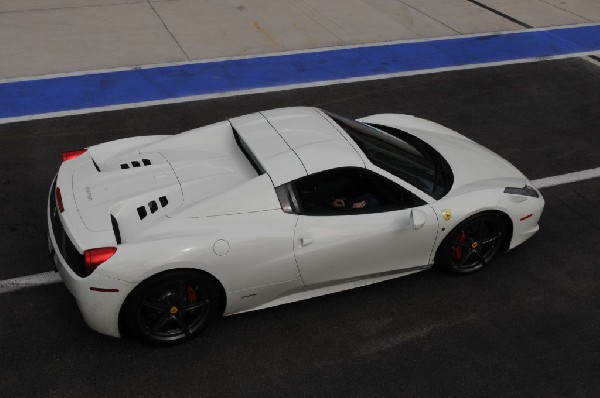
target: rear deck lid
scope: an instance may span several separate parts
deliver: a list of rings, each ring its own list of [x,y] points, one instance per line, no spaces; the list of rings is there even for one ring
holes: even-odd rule
[[[174,211],[182,205],[183,199],[179,182],[172,168],[160,153],[144,154],[144,159],[150,159],[151,164],[146,166],[123,168],[115,168],[111,171],[98,172],[91,161],[80,166],[73,173],[73,193],[79,215],[87,228],[92,231],[104,231],[112,229],[110,214],[112,209],[127,204],[127,207],[142,208],[138,212],[146,212],[146,216],[153,215],[159,211],[164,215]]]

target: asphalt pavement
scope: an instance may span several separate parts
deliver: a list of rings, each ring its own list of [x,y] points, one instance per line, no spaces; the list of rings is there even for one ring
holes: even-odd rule
[[[195,341],[165,349],[99,335],[86,327],[74,300],[61,283],[0,294],[0,396],[123,396],[127,395],[174,396],[597,396],[600,391],[600,213],[600,178],[543,189],[546,205],[539,234],[515,250],[499,257],[485,271],[466,277],[456,277],[432,270],[359,289],[274,308],[220,319]],[[49,184],[60,163],[61,152],[119,138],[138,135],[176,133],[238,115],[281,106],[310,105],[353,117],[386,112],[413,114],[453,128],[505,157],[532,179],[600,167],[600,67],[583,59],[568,59],[327,86],[0,125],[0,197],[5,205],[1,207],[0,250],[2,261],[0,280],[52,270],[52,263],[46,252],[45,206]]]

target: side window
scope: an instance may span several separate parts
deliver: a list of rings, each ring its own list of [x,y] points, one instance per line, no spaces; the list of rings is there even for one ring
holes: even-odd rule
[[[404,209],[425,204],[408,191],[382,176],[365,169],[352,167],[328,170],[305,177],[290,183],[288,192],[295,197],[296,213],[308,215],[337,215],[373,213]]]

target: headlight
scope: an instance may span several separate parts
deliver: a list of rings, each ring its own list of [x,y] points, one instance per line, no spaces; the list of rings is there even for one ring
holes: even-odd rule
[[[539,198],[539,194],[537,190],[536,190],[532,187],[525,185],[525,186],[521,188],[511,187],[506,187],[504,191],[504,193],[510,194],[514,194],[519,195],[532,197]]]

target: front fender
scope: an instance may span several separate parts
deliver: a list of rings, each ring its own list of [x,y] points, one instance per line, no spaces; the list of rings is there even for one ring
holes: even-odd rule
[[[453,229],[466,219],[478,213],[486,211],[499,211],[507,214],[507,210],[499,205],[499,200],[502,190],[498,188],[492,188],[476,192],[472,192],[456,196],[446,197],[432,205],[439,219],[439,236],[433,249],[429,264],[433,264],[438,248]]]

